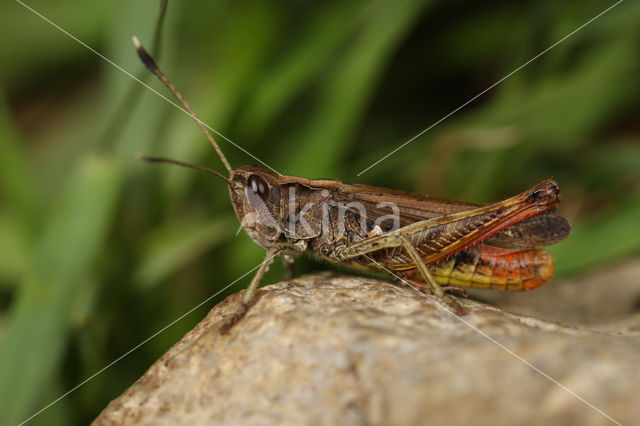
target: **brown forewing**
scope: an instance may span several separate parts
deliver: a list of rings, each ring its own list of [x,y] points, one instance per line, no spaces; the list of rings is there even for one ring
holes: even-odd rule
[[[391,213],[391,209],[382,203],[394,203],[398,208],[400,215],[400,226],[404,227],[413,223],[455,213],[473,210],[483,205],[477,204],[439,199],[401,191],[378,187],[353,184],[343,184],[334,190],[333,197],[335,201],[347,203],[359,201],[367,210],[369,226],[373,224],[377,218]],[[570,223],[563,217],[550,212],[526,219],[509,227],[486,240],[484,244],[492,244],[503,247],[525,248],[530,247],[540,247],[552,244],[565,238],[570,232]]]

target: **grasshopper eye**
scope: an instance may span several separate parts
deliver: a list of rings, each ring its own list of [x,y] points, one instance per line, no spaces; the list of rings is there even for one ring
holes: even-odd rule
[[[247,182],[247,186],[250,191],[254,194],[258,196],[264,201],[266,202],[269,196],[269,188],[266,182],[260,176],[253,174],[248,178]]]

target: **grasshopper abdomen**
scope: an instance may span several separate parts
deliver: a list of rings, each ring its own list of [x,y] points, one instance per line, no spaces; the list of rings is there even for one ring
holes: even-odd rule
[[[533,249],[506,249],[485,245],[478,245],[466,251],[460,252],[447,260],[428,267],[435,280],[442,285],[449,285],[463,287],[469,287],[507,291],[515,291],[532,290],[544,284],[553,276],[554,268],[553,260],[549,254],[541,250]],[[413,270],[413,279],[417,273],[417,270]]]

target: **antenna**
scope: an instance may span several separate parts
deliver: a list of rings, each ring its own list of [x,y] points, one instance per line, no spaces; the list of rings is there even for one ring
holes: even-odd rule
[[[216,151],[220,159],[231,176],[233,171],[226,157],[212,135],[179,91],[175,87],[162,71],[160,70],[152,56],[144,49],[137,37],[133,36],[133,41],[140,59],[150,72],[157,76],[159,80],[163,83],[182,105],[196,122]],[[198,169],[199,166],[195,166],[171,160],[161,161]],[[204,171],[205,168],[199,169]],[[229,183],[229,180],[225,178]]]
[[[177,165],[201,171],[206,173],[211,174],[220,178],[230,185],[234,185],[233,181],[232,181],[220,173],[216,171],[209,168],[191,164],[171,159],[164,158],[160,157],[156,157],[140,156],[139,158],[144,161],[160,163],[165,163]]]

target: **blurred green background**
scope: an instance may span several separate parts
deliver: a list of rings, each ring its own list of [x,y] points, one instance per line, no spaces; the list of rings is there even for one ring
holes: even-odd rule
[[[559,278],[580,275],[640,254],[640,2],[624,2],[392,156],[358,177],[358,173],[613,4],[601,1],[484,1],[402,0],[395,2],[358,0],[317,2],[217,1],[171,2],[167,11],[159,62],[204,121],[282,173],[380,185],[465,201],[488,202],[505,198],[548,176],[559,180],[563,191],[562,213],[575,223],[570,239],[551,248]],[[238,224],[221,181],[198,172],[138,162],[136,153],[168,157],[224,170],[192,119],[133,80],[17,2],[0,5],[0,201],[0,410],[5,425],[19,423],[260,263],[263,252],[243,233],[235,235]],[[159,0],[53,2],[29,0],[28,5],[129,72],[147,80],[163,94],[167,91],[144,73],[129,39],[135,34],[150,48],[160,7]],[[90,421],[219,301],[249,283],[249,275],[33,419],[32,424],[82,424]],[[222,138],[217,138],[234,166],[256,162]],[[295,273],[327,267],[302,260]],[[279,264],[274,266],[264,283],[277,281],[283,273]]]

